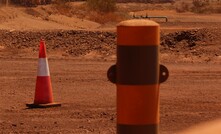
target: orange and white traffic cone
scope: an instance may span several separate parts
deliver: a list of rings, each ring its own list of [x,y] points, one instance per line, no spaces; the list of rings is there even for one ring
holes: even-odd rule
[[[46,48],[45,43],[42,39],[40,42],[39,56],[38,65],[37,77],[35,93],[34,103],[32,104],[26,104],[27,107],[32,108],[41,108],[52,107],[61,106],[61,104],[55,103],[53,101],[53,96],[51,82],[49,69],[48,62],[46,54]]]

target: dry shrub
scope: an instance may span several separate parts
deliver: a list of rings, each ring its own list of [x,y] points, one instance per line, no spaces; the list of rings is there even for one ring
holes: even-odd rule
[[[153,3],[155,4],[145,3],[127,3],[121,4],[123,3],[118,3],[117,6],[117,10],[121,12],[136,12],[146,10],[170,10],[174,9],[174,5],[171,3],[167,3],[157,4]]]
[[[128,17],[126,12],[119,11],[109,12],[100,12],[96,10],[92,10],[92,9],[88,7],[87,3],[83,3],[79,5],[72,5],[72,9],[71,11],[72,15],[82,19],[85,19],[93,21],[98,23],[103,24],[111,22],[118,22],[123,20]]]
[[[69,4],[68,2],[67,4],[67,0],[55,0],[54,2],[54,6],[60,14],[65,15],[71,17],[72,16],[71,12],[72,8]]]
[[[205,0],[193,0],[192,4],[194,5],[192,6],[199,8],[207,6],[209,3],[209,1]]]
[[[66,0],[54,0],[53,3],[56,4],[62,4],[62,5],[66,3],[68,1]]]
[[[31,8],[27,8],[25,9],[25,13],[26,13],[33,16],[38,17],[42,16],[41,15],[40,13],[35,10]]]
[[[113,12],[116,8],[116,0],[87,0],[87,3],[88,7],[92,9],[93,10],[103,12]]]
[[[213,13],[221,13],[221,1],[216,1],[218,2],[211,3],[210,6],[212,10]]]
[[[193,3],[192,1],[193,6],[192,11],[196,13],[221,13],[221,5],[220,1],[216,0],[218,1],[201,0],[193,0]]]
[[[124,19],[123,18],[120,14],[119,14],[111,12],[106,13],[102,13],[94,11],[91,11],[89,15],[89,20],[100,23],[100,24],[104,24],[110,22],[118,22]]]
[[[185,1],[181,1],[181,2],[175,4],[175,6],[176,12],[181,13],[185,12],[190,11],[191,7],[191,3],[189,3]]]
[[[184,0],[176,2],[175,7],[176,11],[180,13],[190,11],[196,13],[221,13],[221,2],[217,1],[201,0],[185,1]]]
[[[209,1],[201,0],[193,0],[192,5],[193,3],[192,11],[198,13],[209,13],[207,12],[212,10],[211,9],[209,5],[210,5],[210,2]]]
[[[221,13],[221,5],[220,5],[216,8],[215,9],[216,14],[217,13]]]

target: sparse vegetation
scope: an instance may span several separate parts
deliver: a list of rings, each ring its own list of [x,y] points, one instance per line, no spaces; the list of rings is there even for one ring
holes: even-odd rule
[[[187,1],[181,0],[183,1],[178,1],[175,5],[175,7],[176,11],[180,13],[183,12],[188,12],[186,11],[197,13],[221,13],[221,5],[220,1],[216,1],[202,0],[197,0]]]
[[[96,11],[105,12],[111,12],[115,11],[116,7],[116,0],[87,0],[87,3],[88,7]]]
[[[175,4],[175,8],[178,13],[182,13],[185,12],[190,11],[191,7],[191,3],[189,3],[185,1],[180,1],[182,2],[179,2]]]
[[[58,4],[64,4],[69,1],[66,0],[54,0],[53,3]]]
[[[201,13],[221,13],[221,5],[220,1],[207,1],[197,0],[193,0],[192,4],[193,4],[192,12]]]
[[[40,17],[41,16],[40,13],[31,8],[26,8],[25,10],[25,14],[26,13],[30,15],[37,17]]]
[[[206,13],[211,12],[210,3],[209,1],[195,0],[193,0],[192,5],[193,3],[192,11],[198,13],[205,13],[208,12]]]
[[[123,18],[120,14],[116,13],[108,12],[110,13],[102,13],[96,12],[92,11],[94,12],[90,12],[89,19],[92,21],[99,22],[97,23],[104,24],[110,22],[121,22],[119,21],[123,20],[124,16]]]
[[[67,0],[55,0],[54,3],[55,7],[60,14],[68,16],[72,16],[71,9],[72,11],[72,7],[68,4],[70,3],[67,3]]]

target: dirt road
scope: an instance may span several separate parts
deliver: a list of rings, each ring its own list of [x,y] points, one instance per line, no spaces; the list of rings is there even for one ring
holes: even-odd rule
[[[110,65],[114,64],[116,61],[88,60],[69,59],[55,58],[49,59],[49,63],[54,95],[54,101],[62,103],[62,107],[45,109],[26,109],[25,103],[33,103],[37,66],[37,58],[0,58],[0,83],[1,87],[0,102],[0,125],[1,133],[5,134],[10,133],[76,133],[81,134],[88,133],[99,134],[97,133],[106,134],[115,133],[116,117],[116,90],[115,85],[109,82],[106,77],[106,72]],[[221,99],[221,65],[212,63],[207,64],[203,63],[173,63],[163,63],[170,69],[170,76],[168,80],[161,85],[160,94],[161,106],[160,104],[161,114],[161,134],[171,134],[189,127],[200,122],[212,120],[221,117],[220,105]]]

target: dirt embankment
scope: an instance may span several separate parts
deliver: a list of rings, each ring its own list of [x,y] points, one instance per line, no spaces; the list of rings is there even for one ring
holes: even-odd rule
[[[62,29],[66,30],[77,29],[95,29],[100,27],[101,25],[98,23],[88,20],[88,19],[76,17],[74,14],[75,10],[72,11],[71,8],[76,9],[76,5],[72,5],[65,7],[61,7],[54,5],[45,5],[47,6],[42,6],[30,8],[18,7],[0,7],[0,29],[15,30],[23,31],[28,30],[45,30],[45,29],[49,30]]]
[[[40,39],[44,39],[46,41],[47,47],[49,52],[58,51],[62,51],[63,56],[64,55],[79,56],[83,56],[93,51],[100,55],[105,56],[107,56],[114,53],[115,49],[116,35],[116,33],[109,32],[105,32],[83,31],[76,30],[60,31],[50,31],[34,32],[22,31],[24,32],[15,31],[9,32],[11,31],[2,30],[4,31],[0,31],[0,36],[1,44],[0,46],[7,48],[14,49],[23,50],[21,49],[31,48],[33,52],[34,51],[38,51],[38,47],[37,46],[39,42]]]
[[[62,56],[72,56],[76,57],[88,55],[92,53],[100,56],[101,57],[108,57],[116,54],[116,33],[114,32],[89,31],[69,30],[59,31],[61,30],[53,31],[43,31],[39,32],[23,31],[12,31],[2,30],[0,33],[1,47],[19,50],[27,49],[31,49],[32,52],[38,51],[38,44],[40,39],[42,38],[46,40],[47,46],[49,52],[60,51]],[[191,57],[204,58],[204,60],[211,60],[215,58],[220,58],[221,54],[221,49],[219,35],[219,29],[199,29],[197,30],[188,30],[182,31],[166,34],[162,32],[161,35],[161,53],[164,53],[177,55],[181,55],[185,57]]]

